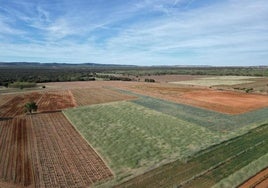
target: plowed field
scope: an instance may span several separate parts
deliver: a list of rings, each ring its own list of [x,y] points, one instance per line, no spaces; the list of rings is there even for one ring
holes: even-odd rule
[[[39,112],[50,111],[60,110],[76,106],[76,104],[75,102],[72,94],[71,91],[67,90],[62,90],[60,91],[53,91],[43,93],[41,98],[40,99],[37,104],[38,106],[38,110]]]
[[[98,155],[73,127],[63,115],[61,112],[56,113],[38,114],[32,116],[18,117],[11,120],[0,121],[0,181],[0,185],[21,186],[48,187],[86,187],[98,181],[102,181],[112,177],[113,175],[110,170]]]
[[[129,95],[120,93],[110,89],[104,88],[88,88],[84,89],[73,89],[72,92],[76,101],[77,105],[80,106],[95,104],[110,102],[116,101],[127,100],[136,98],[136,97]]]
[[[20,115],[25,113],[24,105],[28,102],[30,101],[34,101],[37,102],[40,98],[42,94],[34,92],[34,93],[27,94],[21,95],[17,95],[8,100],[7,102],[0,106],[0,117],[15,117],[16,115]]]
[[[23,186],[27,186],[33,183],[33,176],[31,158],[31,146],[30,146],[32,138],[31,126],[30,122],[25,119],[27,118],[15,118],[12,120],[0,121],[0,179],[6,181],[4,182],[9,182],[22,185]]]
[[[24,105],[28,102],[33,101],[37,103],[38,107],[38,112],[51,111],[61,110],[66,108],[73,107],[76,105],[73,98],[72,93],[69,91],[66,90],[62,91],[52,91],[40,93],[36,92],[25,94],[20,94],[8,97],[6,102],[2,105],[0,107],[0,117],[14,117],[18,115],[21,115],[25,113],[25,110]]]
[[[198,88],[194,87],[180,87],[168,85],[158,84],[145,84],[143,85],[134,86],[128,87],[122,87],[125,89],[130,90],[137,93],[167,100],[179,103],[183,103],[219,112],[229,114],[238,114],[259,109],[260,108],[268,107],[268,95],[250,94],[242,93],[238,92],[226,91],[219,91],[211,89]]]
[[[66,119],[61,112],[57,113],[40,114],[32,116],[33,125],[33,129],[36,139],[35,147],[34,149],[38,154],[34,161],[34,168],[36,183],[35,182],[36,187],[83,187],[88,186],[95,182],[109,178],[113,176],[109,169],[98,155],[88,144]]]

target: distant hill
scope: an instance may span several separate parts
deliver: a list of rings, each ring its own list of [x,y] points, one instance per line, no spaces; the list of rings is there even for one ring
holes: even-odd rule
[[[81,63],[77,64],[71,63],[49,63],[31,62],[0,62],[0,67],[26,67],[37,67],[35,68],[41,67],[39,68],[45,67],[49,68],[64,67],[116,67],[138,67],[134,65],[129,65],[111,64],[106,64],[88,63]]]

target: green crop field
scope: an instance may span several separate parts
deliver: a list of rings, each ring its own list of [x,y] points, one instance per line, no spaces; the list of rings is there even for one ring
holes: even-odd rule
[[[218,143],[223,139],[220,134],[212,131],[208,129],[166,114],[161,113],[130,102],[117,102],[107,104],[95,105],[68,110],[64,112],[74,125],[89,142],[105,159],[116,174],[118,178],[135,175],[146,170],[162,163],[178,159],[184,159],[203,149],[211,145]]]
[[[193,123],[200,126],[203,126],[211,130],[223,133],[227,133],[226,135],[232,136],[234,135],[241,134],[249,130],[249,129],[257,127],[261,124],[268,123],[268,108],[265,108],[253,111],[248,112],[243,114],[233,115],[223,114],[218,112],[196,107],[183,104],[179,104],[177,103],[155,98],[134,93],[129,91],[123,90],[116,90],[129,95],[134,95],[139,98],[130,102],[132,102],[153,110],[181,119],[185,121]]]
[[[261,156],[265,156],[267,154],[268,146],[268,124],[265,124],[243,135],[204,150],[193,156],[187,162],[182,162],[179,160],[155,169],[120,185],[117,187],[202,187],[206,188],[214,185],[221,180],[236,172],[238,170],[255,160],[258,160]]]
[[[231,174],[258,158],[267,153],[267,148],[263,146],[268,135],[268,127],[260,125],[268,122],[267,114],[268,109],[262,109],[244,114],[240,115],[226,115],[211,111],[184,105],[178,104],[140,95],[136,95],[139,99],[129,102],[117,102],[90,106],[66,110],[64,113],[83,136],[101,155],[107,162],[117,177],[112,184],[123,182],[136,176],[152,169],[157,171],[147,172],[152,179],[140,178],[138,181],[130,180],[130,184],[135,186],[137,182],[140,182],[139,187],[146,187],[150,185],[157,187],[165,185],[177,185],[181,184],[186,187],[192,185],[198,185],[211,186]],[[207,181],[209,176],[212,181]],[[254,128],[254,131],[246,133]],[[155,181],[161,179],[161,182]],[[161,175],[158,177],[154,175]]]
[[[262,170],[266,168],[267,168],[268,158],[268,153],[267,153],[256,160],[255,160],[244,167],[238,170],[232,174],[227,177],[223,179],[213,186],[213,188],[233,187],[237,187],[238,186],[243,182],[247,180],[248,178],[253,176]]]
[[[213,131],[218,131],[224,133],[228,133],[228,135],[233,134],[240,131],[246,131],[251,128],[253,128],[261,124],[268,122],[268,108],[265,108],[249,112],[243,114],[233,115],[229,115],[216,112],[187,105],[175,103],[163,100],[150,97],[144,96],[139,95],[139,99],[132,102],[143,106],[157,111],[166,114],[176,117],[185,121],[193,123],[198,125],[203,126]]]

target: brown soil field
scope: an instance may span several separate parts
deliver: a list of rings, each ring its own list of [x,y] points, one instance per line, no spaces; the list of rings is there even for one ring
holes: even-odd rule
[[[54,91],[44,92],[41,97],[38,101],[37,103],[39,112],[44,112],[51,111],[60,110],[72,107],[75,107],[76,105],[74,98],[71,91],[69,90],[61,90],[57,91]]]
[[[195,91],[183,94],[183,98],[188,99],[193,101],[191,102],[190,100],[189,104],[198,106],[213,110],[224,113],[231,114],[238,114],[243,113],[261,108],[267,107],[268,105],[268,96],[261,95],[255,94],[247,94],[229,91],[202,90],[204,91]]]
[[[109,102],[125,100],[135,99],[136,97],[129,95],[123,94],[113,90],[105,88],[87,88],[85,89],[73,89],[72,92],[74,96],[76,102],[78,106],[89,105],[93,104],[97,104]]]
[[[3,94],[1,95],[0,93],[0,106],[3,105],[8,101],[15,96],[17,95],[11,94]]]
[[[250,187],[259,188],[267,188],[268,186],[268,168],[265,169],[258,173],[254,176],[245,182],[241,185],[240,184],[239,188],[246,188]]]
[[[24,114],[25,112],[24,106],[27,102],[32,101],[38,101],[42,94],[34,92],[33,93],[27,94],[22,94],[14,95],[14,97],[11,97],[7,102],[0,106],[0,117],[14,117],[18,115]]]
[[[137,93],[167,100],[199,107],[228,114],[238,114],[243,113],[261,108],[268,107],[268,95],[252,94],[248,94],[239,92],[229,91],[222,91],[199,87],[175,86],[168,84],[158,84],[147,84],[124,87],[120,87]]]
[[[77,81],[75,82],[56,82],[44,83],[44,85],[46,85],[48,89],[84,89],[89,88],[93,89],[95,88],[112,87],[116,87],[125,86],[125,87],[129,86],[142,85],[147,83],[142,82],[124,81]]]
[[[186,86],[163,83],[155,83],[133,82],[107,81],[95,81],[93,82],[79,82],[71,83],[66,82],[61,85],[58,83],[49,83],[51,87],[58,88],[62,87],[73,88],[89,88],[93,89],[96,88],[109,87],[132,91],[133,92],[174,102],[181,103],[219,112],[229,114],[239,114],[254,110],[261,108],[268,107],[268,95],[255,94],[251,93],[251,94],[233,91],[224,91],[212,89],[206,87],[192,86]]]
[[[104,180],[112,177],[113,175],[110,170],[98,155],[82,137],[69,122],[61,112],[56,113],[38,114],[32,116],[33,126],[33,131],[36,138],[34,150],[37,152],[36,158],[33,160],[34,164],[35,180],[36,178],[35,187],[83,187],[88,186],[98,181]]]
[[[0,121],[0,186],[13,187],[55,187],[87,187],[98,181],[104,181],[113,177],[113,174],[104,162],[94,150],[82,137],[69,122],[60,111],[55,113],[46,113],[14,118],[9,120]]]
[[[0,105],[0,117],[14,117],[18,115],[21,115],[25,113],[25,110],[24,105],[28,102],[33,101],[37,103],[38,107],[38,112],[51,111],[55,111],[76,106],[76,105],[71,92],[67,90],[62,90],[64,91],[58,91],[40,92],[36,92],[21,94],[6,95],[0,96],[0,98],[4,97],[7,101],[4,104]]]
[[[11,120],[1,121],[0,122],[0,180],[24,186],[28,186],[33,184],[33,175],[31,159],[31,145],[32,137],[31,126],[30,122],[25,119],[27,118],[15,118]]]

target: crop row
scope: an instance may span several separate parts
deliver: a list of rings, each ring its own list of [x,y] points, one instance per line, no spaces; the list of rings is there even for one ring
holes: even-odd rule
[[[39,92],[35,92],[27,94],[18,95],[11,97],[10,97],[8,101],[2,105],[0,105],[0,117],[14,117],[18,115],[21,115],[25,113],[25,110],[24,105],[29,102],[32,101],[36,102],[38,106],[38,110],[39,112],[48,111],[52,111],[59,110],[75,106],[75,103],[71,92],[66,90],[62,90],[64,91],[59,91]]]
[[[176,186],[185,187],[210,187],[217,182],[238,170],[244,166],[260,157],[266,153],[268,149],[268,125],[266,124],[255,129],[246,134],[218,145],[214,146],[195,155],[186,162],[185,163],[178,161],[165,165],[135,178],[118,186],[119,187],[172,187]]]
[[[38,111],[44,112],[45,111],[50,111],[61,110],[66,108],[75,107],[76,105],[72,94],[71,91],[67,90],[61,90],[63,91],[45,92],[43,93],[41,97],[38,101],[38,107],[39,105]]]
[[[7,120],[0,121],[0,177],[1,181],[22,186],[49,187],[85,187],[100,181],[104,181],[112,177],[113,174],[104,162],[92,148],[81,136],[67,120],[61,112],[56,113],[49,113],[39,114],[23,117],[22,116]]]
[[[87,88],[85,89],[73,89],[72,92],[78,106],[82,106],[94,104],[104,103],[108,102],[126,100],[136,98],[130,95],[120,93],[116,91],[105,88]]]
[[[84,140],[79,133],[75,130],[62,113],[51,113],[49,114],[40,114],[32,116],[34,134],[36,138],[36,150],[38,155],[34,162],[34,171],[37,175],[36,179],[40,180],[34,185],[37,187],[83,187],[88,186],[98,181],[104,180],[113,176],[110,170],[98,155]]]
[[[152,166],[157,165],[161,162],[184,158],[190,156],[199,151],[214,144],[219,143],[222,139],[220,134],[211,131],[205,128],[179,119],[141,106],[130,102],[117,102],[113,103],[97,105],[65,110],[65,114],[79,131],[102,155],[109,162],[111,167],[115,172],[118,177],[133,176],[137,171],[146,170]]]
[[[12,182],[23,186],[27,186],[33,183],[33,178],[31,161],[30,152],[31,148],[30,145],[32,134],[31,136],[30,126],[29,122],[24,118],[14,118],[13,120],[1,121],[0,122],[0,178],[7,182]]]
[[[24,106],[27,102],[32,101],[37,101],[41,96],[41,94],[35,92],[30,94],[18,95],[13,97],[4,104],[0,106],[0,117],[12,117],[23,114],[25,111]]]

